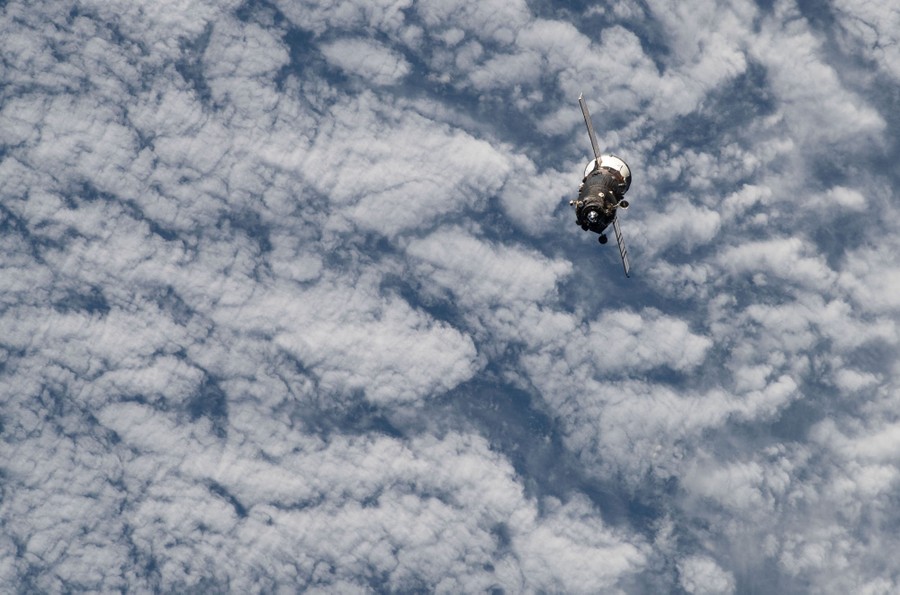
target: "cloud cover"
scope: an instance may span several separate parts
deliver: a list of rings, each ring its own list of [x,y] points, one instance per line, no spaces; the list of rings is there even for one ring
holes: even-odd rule
[[[4,3],[0,17],[3,89],[0,93],[0,416],[4,452],[0,581],[22,590],[128,589],[341,590],[716,592],[752,591],[889,592],[898,589],[896,511],[898,289],[896,58],[888,8],[698,0],[554,8],[539,2],[460,2]],[[580,233],[566,208],[589,148],[574,98],[588,97],[603,145],[626,158],[636,175],[624,224],[636,278],[622,280],[615,254]]]

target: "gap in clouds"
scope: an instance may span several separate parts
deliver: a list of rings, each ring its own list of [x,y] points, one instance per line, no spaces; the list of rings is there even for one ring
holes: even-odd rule
[[[832,3],[828,0],[796,0],[796,5],[800,12],[812,28],[825,32],[833,31],[835,28],[835,16],[831,7]]]
[[[446,292],[424,287],[422,283],[428,283],[414,276],[406,267],[399,271],[386,273],[382,279],[379,287],[381,295],[397,295],[415,309],[426,313],[433,319],[445,322],[456,328],[464,328],[466,324],[463,311],[455,305],[450,295]]]
[[[181,44],[181,59],[174,64],[175,69],[178,73],[192,88],[201,104],[208,109],[216,109],[217,107],[213,99],[212,92],[205,76],[203,63],[204,55],[209,45],[213,28],[212,24],[208,23],[201,34],[193,39],[184,39]]]
[[[444,121],[451,125],[458,126],[491,142],[504,145],[514,152],[525,156],[547,168],[560,167],[569,162],[578,151],[572,149],[570,130],[560,129],[548,135],[546,130],[538,130],[542,119],[555,113],[565,105],[577,110],[577,98],[561,96],[545,97],[538,103],[530,103],[525,107],[518,105],[515,97],[497,90],[483,91],[475,89],[464,80],[437,80],[432,76],[433,66],[418,54],[413,54],[407,58],[412,66],[411,71],[398,86],[392,97],[410,102],[413,108],[418,102],[431,111],[428,115],[439,122]],[[545,85],[545,88],[556,89],[556,85]]]
[[[361,392],[350,396],[345,407],[330,406],[325,408],[302,407],[297,409],[297,421],[306,431],[320,435],[324,439],[334,436],[348,435],[353,436],[382,435],[401,440],[412,437],[416,432],[411,431],[406,419],[393,419],[397,416],[395,411],[387,411],[378,405],[370,403]]]
[[[502,378],[516,373],[512,370],[502,370],[492,363],[477,379],[464,383],[439,397],[422,411],[425,417],[435,416],[439,426],[445,426],[451,431],[476,431],[487,438],[491,447],[506,456],[522,480],[526,494],[541,505],[549,496],[565,502],[580,494],[589,497],[606,524],[639,532],[651,540],[667,507],[657,495],[627,488],[615,478],[600,478],[585,472],[582,462],[564,444],[564,428],[538,395]]]
[[[229,424],[228,419],[228,396],[215,378],[204,371],[205,377],[195,394],[189,398],[186,405],[192,423],[201,418],[206,418],[210,421],[213,433],[220,439],[226,439]]]
[[[670,147],[675,144],[686,149],[702,151],[716,144],[727,144],[731,139],[748,145],[747,128],[756,120],[772,114],[776,110],[775,99],[770,89],[765,66],[756,61],[748,60],[747,69],[720,87],[709,92],[695,111],[675,119],[671,128],[665,131],[665,137],[658,142],[658,149]],[[734,190],[733,186],[727,188],[719,186],[715,188],[722,197]],[[650,157],[660,157],[658,153]],[[735,180],[729,180],[731,184],[735,184]]]
[[[575,311],[583,320],[596,320],[603,311],[622,308],[637,311],[654,303],[641,288],[647,283],[641,276],[649,264],[643,255],[627,216],[620,219],[632,267],[632,278],[625,277],[614,237],[605,245],[599,245],[595,234],[587,234],[575,225],[571,207],[566,206],[565,220],[560,222],[563,229],[571,227],[576,233],[565,234],[565,241],[560,240],[559,253],[572,262],[574,273],[559,282],[558,290],[564,311]]]

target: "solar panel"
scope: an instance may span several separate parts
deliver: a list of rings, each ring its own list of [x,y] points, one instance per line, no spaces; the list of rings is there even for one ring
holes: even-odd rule
[[[588,131],[595,158],[599,160],[601,156],[601,154],[589,111],[582,94],[579,97],[579,102]]]
[[[613,226],[618,246],[626,277],[630,277],[630,264],[629,264],[627,248],[625,246],[624,241],[617,216],[613,221]]]

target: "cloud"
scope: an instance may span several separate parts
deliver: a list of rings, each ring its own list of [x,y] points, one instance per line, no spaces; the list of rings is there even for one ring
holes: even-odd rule
[[[834,274],[821,259],[813,255],[804,254],[804,242],[797,238],[786,238],[752,243],[727,250],[721,257],[722,263],[734,273],[751,273],[758,271],[765,275],[771,275],[818,288],[826,288],[834,282]]]
[[[717,212],[707,208],[694,206],[683,196],[672,196],[670,200],[670,205],[665,212],[660,213],[646,221],[640,230],[644,235],[644,241],[653,247],[653,251],[659,251],[674,247],[689,251],[694,247],[708,244],[719,233],[721,215]]]
[[[472,340],[446,324],[436,323],[420,312],[416,312],[400,299],[373,299],[377,294],[377,287],[371,287],[372,280],[359,279],[354,286],[348,287],[339,281],[335,283],[323,282],[314,290],[295,296],[291,292],[277,293],[262,301],[254,311],[258,313],[251,326],[259,329],[266,325],[267,312],[278,311],[290,317],[292,324],[274,326],[275,344],[295,355],[318,379],[320,389],[326,394],[338,395],[359,390],[374,402],[409,401],[448,390],[471,378],[480,366]],[[252,313],[243,308],[252,317]]]
[[[359,39],[339,39],[322,46],[322,53],[328,61],[348,73],[360,76],[378,86],[394,84],[400,81],[409,73],[410,65],[402,56],[371,40]]]
[[[454,294],[464,304],[476,304],[482,307],[515,301],[528,303],[542,301],[551,296],[560,280],[571,272],[571,265],[563,261],[550,261],[541,255],[518,249],[488,244],[458,228],[437,231],[425,238],[411,242],[407,248],[407,254],[420,261],[420,276]]]
[[[870,1],[863,1],[849,10],[844,7],[835,7],[835,14],[846,43],[858,54],[871,60],[881,69],[885,70],[895,79],[900,78],[900,55],[890,32],[895,30],[900,21],[900,12],[889,6]]]
[[[321,0],[305,0],[301,2],[291,2],[280,0],[275,4],[280,12],[297,27],[320,35],[329,30],[356,30],[369,28],[386,32],[395,33],[407,26],[405,12],[411,5],[410,0],[377,0],[373,2],[361,0],[356,0],[337,6]]]
[[[29,512],[33,547],[40,548],[68,540],[79,528],[79,515],[93,516],[123,500],[129,502],[127,516],[105,515],[92,534],[108,534],[97,554],[106,560],[120,559],[123,567],[72,563],[93,549],[76,541],[62,557],[47,557],[44,563],[57,569],[57,576],[86,585],[125,585],[172,589],[203,585],[283,586],[297,583],[319,588],[342,585],[402,588],[418,585],[441,589],[540,588],[560,579],[577,591],[599,583],[611,587],[644,564],[645,550],[622,539],[627,536],[603,526],[586,503],[563,505],[551,502],[554,512],[543,519],[532,500],[526,498],[510,466],[481,439],[455,434],[402,441],[384,436],[318,441],[289,430],[295,448],[264,460],[238,442],[226,448],[205,439],[202,427],[193,429],[173,422],[166,414],[135,403],[104,407],[97,416],[136,452],[126,461],[94,469],[84,482],[66,483],[66,475],[49,481],[43,489],[55,494]],[[123,565],[127,556],[136,556],[155,567],[148,575],[134,575]],[[63,449],[42,465],[58,466],[73,450]],[[7,506],[18,511],[27,502],[15,497]],[[580,561],[583,555],[596,557],[596,563],[585,567]],[[19,531],[27,521],[17,520],[13,529]],[[585,551],[577,552],[570,547],[585,543]],[[97,494],[97,483],[109,486]],[[55,584],[42,578],[39,585]]]
[[[511,172],[510,159],[490,144],[465,132],[414,114],[399,118],[399,109],[382,109],[375,95],[366,94],[334,108],[335,125],[318,133],[304,156],[302,171],[311,186],[331,198],[336,208],[329,214],[328,228],[342,234],[357,227],[390,236],[412,229],[428,229],[441,224],[463,209],[483,210],[486,195],[498,190]]]
[[[843,214],[867,210],[867,199],[857,190],[843,186],[836,186],[823,193],[818,193],[810,200],[806,204],[807,208],[823,209],[827,209],[839,216]]]
[[[0,580],[20,590],[602,591],[619,592],[883,592],[896,590],[896,498],[898,291],[895,127],[887,90],[896,73],[888,32],[895,13],[870,3],[822,16],[797,3],[648,2],[580,13],[521,2],[304,2],[263,3],[5,3],[0,20],[4,88],[0,91],[0,413],[4,448]],[[587,144],[575,101],[580,91],[590,100],[602,145],[626,158],[636,175],[623,221],[636,275],[622,278],[616,252],[578,231],[565,204],[579,181]]]
[[[894,313],[900,305],[896,292],[900,284],[900,269],[895,264],[891,246],[893,242],[876,246],[861,246],[849,256],[845,273],[841,279],[841,284],[845,286],[854,299],[854,303],[876,313]]]
[[[640,544],[622,543],[616,534],[603,527],[586,502],[579,500],[564,506],[552,501],[545,521],[531,530],[516,547],[516,551],[523,561],[523,570],[530,576],[536,577],[534,586],[540,589],[562,588],[569,591],[578,591],[587,588],[613,589],[621,578],[646,563],[646,550]]]
[[[817,143],[821,147],[842,143],[843,149],[865,140],[877,139],[885,126],[884,118],[862,98],[842,85],[835,68],[818,58],[821,43],[812,32],[805,28],[802,21],[791,17],[796,15],[796,8],[786,2],[776,3],[776,10],[770,18],[772,24],[764,29],[764,34],[752,44],[752,52],[767,64],[772,87],[784,103],[785,124],[794,138],[799,139],[813,151]],[[805,65],[799,70],[792,66],[798,62]],[[791,55],[791,64],[780,58]]]
[[[731,573],[724,571],[710,558],[701,556],[692,556],[680,562],[679,570],[681,577],[681,586],[687,593],[732,593],[735,589],[735,582]]]
[[[517,0],[510,2],[494,0],[473,4],[451,0],[447,2],[431,3],[415,7],[428,28],[452,26],[466,31],[470,31],[485,41],[490,41],[504,45],[509,44],[514,40],[516,33],[533,18],[524,2]]]

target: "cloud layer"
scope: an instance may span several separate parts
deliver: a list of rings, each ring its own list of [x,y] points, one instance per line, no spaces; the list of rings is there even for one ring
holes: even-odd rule
[[[6,2],[0,10],[0,243],[0,433],[4,445],[0,582],[21,590],[305,590],[653,592],[896,592],[897,421],[900,277],[896,163],[898,158],[896,11],[860,1],[852,8],[793,2],[627,2],[584,9],[520,2],[303,2],[238,3]],[[616,253],[579,231],[568,208],[589,150],[575,97],[588,97],[602,146],[626,159],[635,174],[623,225],[635,278],[622,279]]]

